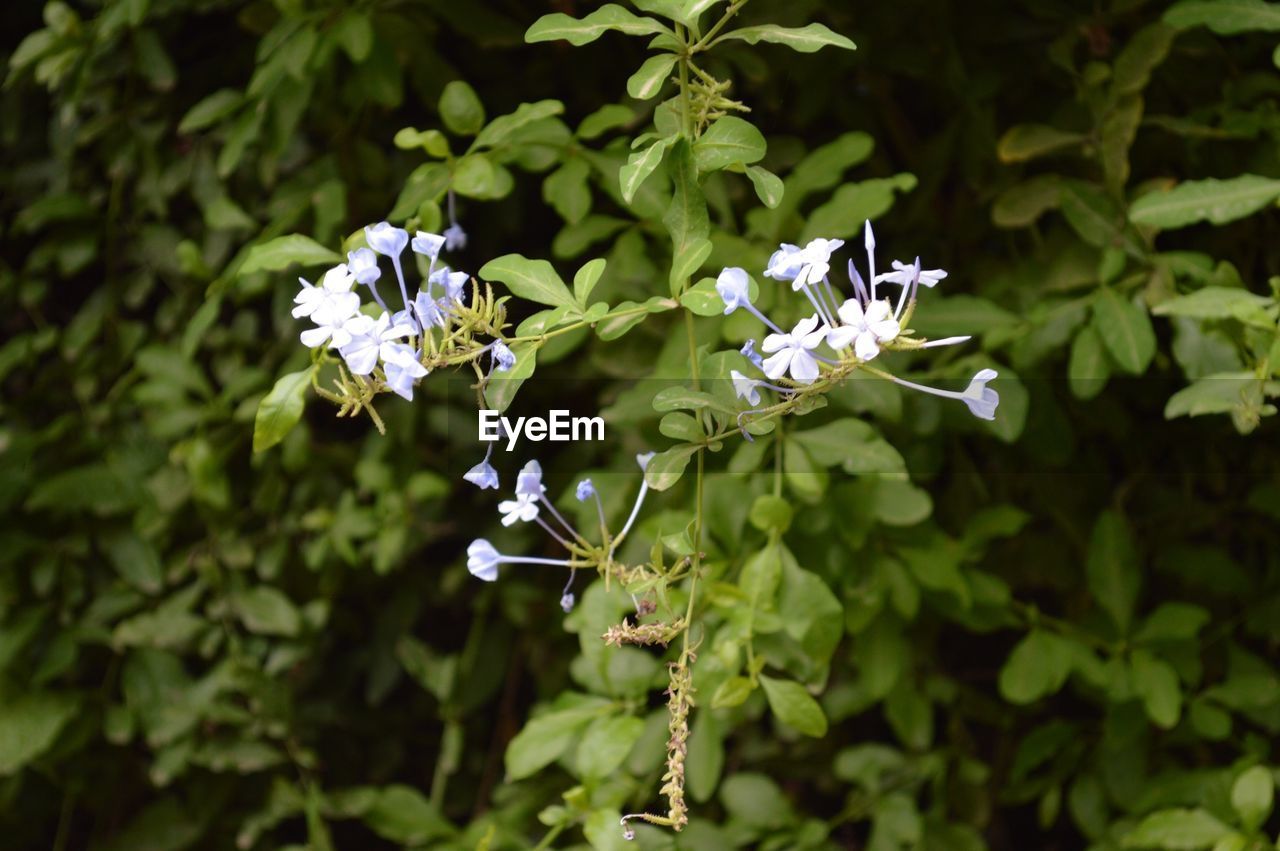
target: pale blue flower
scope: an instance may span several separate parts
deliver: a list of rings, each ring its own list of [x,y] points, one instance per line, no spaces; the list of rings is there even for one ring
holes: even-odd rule
[[[896,338],[900,332],[899,323],[894,319],[891,306],[887,300],[876,300],[865,307],[856,299],[847,299],[838,310],[838,315],[844,324],[831,330],[828,335],[828,343],[834,350],[844,348],[853,342],[855,354],[861,361],[870,361],[879,354],[881,344],[889,342]]]
[[[385,360],[384,367],[387,386],[395,393],[408,401],[412,401],[415,382],[428,374],[428,370],[421,364],[412,348],[401,344],[391,344],[397,347],[392,360]]]
[[[717,279],[715,287],[717,292],[725,304],[724,315],[729,315],[742,306],[750,306],[749,279],[745,270],[737,267],[729,267],[722,270]]]
[[[417,231],[411,245],[412,250],[416,253],[427,257],[432,261],[436,260],[442,247],[446,244],[447,237],[423,231]]]
[[[469,546],[467,551],[468,555],[467,566],[472,575],[483,581],[490,582],[496,581],[498,576],[497,565],[507,563],[517,563],[540,564],[569,567],[568,559],[555,559],[507,556],[497,551],[487,539],[476,539]]]
[[[516,356],[508,346],[500,340],[493,343],[490,353],[495,370],[499,372],[507,372],[516,364]]]
[[[961,392],[947,391],[922,385],[894,376],[893,381],[898,384],[936,396],[962,401],[976,417],[986,420],[994,420],[999,401],[999,393],[985,385],[999,376],[996,370],[987,368],[981,370],[973,377],[965,390]]]
[[[803,250],[798,246],[786,243],[782,243],[777,251],[772,254],[764,272],[765,276],[781,281],[792,281],[797,277],[804,266]]]
[[[375,321],[362,313],[349,320],[344,327],[351,337],[350,341],[339,349],[350,370],[357,375],[368,375],[373,371],[380,357],[385,361],[404,364],[406,359],[402,351],[409,348],[395,341],[414,335],[415,330],[412,326],[401,324],[392,324],[390,315],[385,312]]]
[[[579,502],[584,502],[596,495],[596,491],[590,478],[586,478],[578,483],[575,493],[576,497]]]
[[[803,286],[820,283],[829,273],[831,255],[843,245],[843,240],[833,239],[815,238],[808,243],[792,261],[798,260],[802,265],[792,283],[793,290],[800,290]]]
[[[457,222],[454,222],[444,231],[445,245],[446,250],[453,251],[465,249],[467,242],[467,235],[465,231]]]
[[[755,339],[748,339],[739,352],[751,363],[758,368],[763,368],[763,358],[759,353],[755,351]]]
[[[546,489],[542,482],[542,472],[539,462],[535,460],[531,460],[520,470],[517,476],[516,494],[530,496],[536,499],[540,497],[545,493]]]
[[[567,614],[573,610],[576,600],[575,595],[571,592],[567,592],[562,595],[560,603],[563,612]]]
[[[762,348],[765,353],[775,353],[764,361],[763,371],[770,379],[777,380],[789,372],[794,380],[802,384],[812,383],[819,375],[818,362],[811,353],[826,337],[827,329],[816,330],[820,321],[816,314],[798,322],[790,333],[771,334],[765,338]]]
[[[404,229],[395,227],[384,221],[364,228],[367,243],[375,252],[397,260],[410,240],[408,234]]]
[[[420,290],[413,302],[414,310],[424,329],[431,326],[443,327],[447,320],[446,314],[429,290]]]
[[[506,500],[499,503],[498,510],[503,516],[501,521],[504,526],[510,526],[517,522],[527,522],[537,519],[539,512],[538,497],[526,492],[519,492],[515,500]]]
[[[464,479],[482,489],[490,488],[497,489],[499,485],[499,476],[497,471],[489,462],[487,454],[485,459],[464,474]]]
[[[302,278],[298,279],[302,287],[294,300],[296,306],[292,309],[292,316],[296,318],[309,317],[319,325],[340,325],[352,316],[359,308],[360,300],[358,294],[351,291],[356,283],[346,264],[339,264],[326,272],[317,287]]]
[[[755,406],[760,404],[760,393],[758,388],[764,382],[748,377],[734,369],[730,374],[735,394],[737,398],[746,400],[749,404]]]
[[[441,285],[444,289],[446,297],[451,300],[461,300],[469,276],[465,273],[452,271],[449,267],[445,266],[430,275],[429,282]]]
[[[360,247],[348,253],[348,265],[351,273],[360,284],[370,285],[380,279],[381,271],[377,262],[377,256],[374,251],[366,247]]]
[[[649,463],[656,454],[656,452],[651,451],[644,453],[640,453],[635,456],[638,464],[641,470],[646,470]]]

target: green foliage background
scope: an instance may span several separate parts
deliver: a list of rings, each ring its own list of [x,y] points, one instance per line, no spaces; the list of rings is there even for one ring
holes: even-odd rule
[[[508,252],[552,260],[565,278],[593,256],[609,259],[596,295],[611,304],[670,296],[661,172],[626,202],[617,175],[658,101],[623,98],[645,42],[612,33],[587,46],[524,43],[524,31],[545,12],[588,13],[589,4],[420,0],[91,0],[6,5],[0,175],[0,847],[29,849],[624,847],[617,815],[656,806],[666,735],[661,657],[598,640],[630,607],[625,594],[580,580],[577,611],[559,612],[560,577],[513,569],[483,587],[462,568],[467,541],[492,532],[493,501],[459,479],[478,454],[466,388],[432,376],[417,403],[381,402],[387,437],[315,400],[278,448],[253,453],[254,412],[277,378],[307,365],[289,309],[300,243],[266,243],[300,233],[331,250],[361,225],[388,217],[439,227],[444,188],[453,186],[471,242],[455,259],[468,272]],[[710,454],[705,501],[708,583],[687,781],[692,823],[679,835],[642,827],[638,848],[1270,848],[1280,697],[1280,459],[1269,397],[1278,395],[1279,6],[1262,2],[979,2],[829,3],[756,0],[741,12],[741,23],[825,24],[859,46],[810,54],[736,42],[711,63],[769,141],[763,165],[785,182],[780,206],[765,209],[744,176],[719,171],[706,179],[713,248],[703,274],[734,264],[757,273],[778,241],[854,236],[874,217],[882,248],[917,251],[952,275],[922,302],[915,326],[930,334],[977,333],[979,344],[936,361],[936,379],[999,365],[1000,416],[990,426],[882,383],[857,381],[786,433]],[[613,443],[542,451],[552,490],[569,495],[580,471],[591,471],[617,514],[639,483],[630,456],[671,444],[630,379],[688,373],[680,312],[664,308],[613,341],[577,331],[544,350],[521,403],[536,411],[572,391],[575,407],[608,412]],[[630,556],[643,560],[655,539],[679,554],[692,509],[690,476],[649,500]],[[497,115],[553,98],[542,119],[464,162],[466,141]],[[696,320],[706,351],[735,350],[753,326],[712,316]],[[535,552],[538,538],[508,534],[505,548]]]

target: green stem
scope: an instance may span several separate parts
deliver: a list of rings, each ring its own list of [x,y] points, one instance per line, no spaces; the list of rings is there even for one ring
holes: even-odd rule
[[[695,53],[709,48],[719,33],[745,4],[748,0],[734,0],[718,22],[690,48],[690,53]]]
[[[679,95],[682,123],[682,134],[692,140],[694,135],[693,131],[690,98],[689,75],[689,58],[691,54],[691,47],[688,43],[686,28],[678,22],[675,26],[676,35],[682,47],[679,59]]]
[[[550,848],[552,843],[565,829],[565,825],[559,824],[550,829],[538,844],[534,847],[533,851],[543,851]]]

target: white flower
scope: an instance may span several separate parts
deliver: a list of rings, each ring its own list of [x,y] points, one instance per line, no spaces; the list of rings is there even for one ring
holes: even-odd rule
[[[377,264],[377,255],[370,248],[362,247],[348,253],[348,265],[351,273],[359,283],[368,285],[375,282],[379,279],[381,272]]]
[[[447,298],[460,301],[469,277],[465,272],[454,272],[446,266],[434,272],[430,277],[429,281],[443,286]]]
[[[393,258],[398,258],[403,251],[409,240],[408,233],[403,229],[395,227],[384,221],[364,228],[365,234],[369,247],[378,253]]]
[[[789,371],[794,380],[802,384],[812,383],[819,375],[818,363],[809,351],[821,344],[827,333],[827,329],[817,330],[819,319],[815,314],[798,322],[789,334],[771,334],[764,339],[761,349],[767,353],[776,353],[764,361],[763,371],[770,379],[777,380]]]
[[[350,335],[345,329],[345,324],[359,310],[360,300],[358,294],[351,292],[355,282],[344,263],[327,271],[319,286],[313,286],[304,279],[298,278],[303,288],[295,298],[296,307],[292,311],[293,316],[299,318],[306,316],[316,323],[317,327],[300,332],[301,343],[313,348],[329,342],[336,348],[350,343]]]
[[[464,249],[467,243],[467,235],[463,228],[456,221],[448,227],[443,234],[445,241],[445,248],[450,251],[460,250]]]
[[[737,267],[729,267],[722,270],[717,279],[715,287],[717,292],[725,304],[724,315],[732,314],[739,306],[750,305],[749,284],[749,279],[745,270]]]
[[[392,343],[396,348],[392,359],[384,359],[384,366],[387,387],[408,401],[413,401],[414,381],[427,375],[429,371],[421,364],[412,348],[406,345]]]
[[[881,343],[889,342],[898,336],[900,329],[899,323],[893,318],[892,308],[887,300],[878,300],[870,303],[865,309],[857,299],[849,299],[842,304],[837,313],[844,324],[830,331],[828,340],[833,349],[841,349],[853,343],[856,356],[863,361],[869,361],[879,354]]]
[[[994,420],[999,400],[999,393],[985,385],[999,376],[996,370],[987,368],[979,371],[972,379],[966,390],[961,393],[960,397],[975,416],[985,420]]]
[[[542,472],[539,462],[535,460],[531,460],[521,469],[517,475],[516,494],[520,496],[529,496],[536,499],[540,497],[545,493],[546,489],[542,482]]]
[[[831,254],[843,245],[843,240],[834,239],[814,238],[802,249],[798,258],[802,265],[792,284],[793,290],[798,290],[808,284],[815,284],[820,282],[829,274]]]
[[[408,350],[412,360],[412,350],[394,341],[414,335],[416,329],[406,324],[392,325],[390,315],[384,312],[376,321],[362,314],[350,319],[344,327],[352,339],[339,350],[352,372],[358,375],[368,375],[373,371],[380,357],[386,362],[407,366],[404,350]]]
[[[318,286],[314,286],[302,278],[298,278],[302,288],[296,296],[292,316],[296,318],[309,317],[318,324],[325,325],[341,324],[358,310],[360,302],[359,295],[352,292],[356,281],[346,264],[339,264],[326,272]]]
[[[737,398],[744,399],[751,405],[755,406],[760,404],[759,380],[748,377],[736,370],[731,370],[730,375],[735,393]]]
[[[795,245],[782,243],[779,249],[772,254],[764,272],[765,276],[782,281],[789,281],[795,279],[805,264],[802,249]]]
[[[567,614],[571,612],[574,607],[576,600],[575,595],[571,592],[565,592],[562,596],[560,603],[563,612]]]
[[[505,526],[510,526],[517,522],[526,522],[536,519],[539,513],[539,508],[537,502],[537,497],[526,492],[518,494],[516,499],[499,502],[498,509],[503,515],[501,523]]]
[[[411,247],[414,252],[427,257],[432,261],[436,260],[441,249],[446,244],[446,237],[419,230],[411,243]]]
[[[489,488],[497,489],[499,485],[498,471],[486,459],[473,467],[464,475],[464,479],[482,489]]]
[[[874,279],[875,283],[886,282],[896,283],[905,286],[910,286],[918,279],[919,284],[929,288],[933,287],[941,280],[947,278],[947,272],[941,269],[921,270],[918,257],[913,264],[905,264],[896,260],[892,261],[891,265],[894,271],[881,274]]]
[[[467,551],[468,556],[467,565],[469,572],[477,578],[487,582],[497,581],[498,573],[497,567],[502,558],[500,554],[486,539],[477,539],[470,544]]]

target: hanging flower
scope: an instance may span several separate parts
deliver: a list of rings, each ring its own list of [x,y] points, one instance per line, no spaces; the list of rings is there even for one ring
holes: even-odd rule
[[[464,479],[482,489],[490,488],[497,489],[499,485],[499,476],[497,471],[489,462],[487,454],[484,460],[471,468],[468,472],[464,474]]]
[[[490,354],[494,365],[494,369],[499,372],[508,372],[515,364],[517,359],[513,351],[501,340],[493,342]]]
[[[729,315],[742,306],[750,306],[749,283],[749,277],[744,269],[736,267],[730,267],[722,270],[718,277],[715,285],[718,294],[725,303],[724,315]]]
[[[468,556],[467,565],[469,572],[477,578],[487,582],[494,582],[498,577],[497,567],[503,558],[487,539],[476,539],[469,546],[467,552]]]
[[[750,405],[755,406],[760,404],[760,396],[759,387],[763,382],[746,376],[737,370],[731,370],[730,374],[735,394],[737,398],[746,400]]]
[[[826,336],[828,329],[816,330],[820,321],[816,314],[798,322],[788,334],[771,334],[765,338],[762,348],[765,353],[776,353],[764,361],[764,373],[770,378],[776,380],[789,372],[794,380],[802,384],[812,383],[819,375],[818,362],[810,352],[821,344]]]
[[[385,360],[384,367],[387,387],[408,401],[412,401],[415,382],[430,372],[421,364],[412,348],[402,344],[391,344],[396,347],[393,359]]]
[[[445,246],[446,250],[453,251],[464,250],[467,243],[467,235],[464,229],[457,222],[453,222],[444,232]]]

